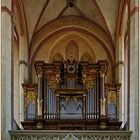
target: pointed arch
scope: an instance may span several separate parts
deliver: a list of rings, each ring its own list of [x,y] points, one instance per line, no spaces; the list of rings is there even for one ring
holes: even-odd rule
[[[50,59],[51,64],[52,63],[56,61],[59,62],[63,62],[64,60],[63,56],[59,53],[57,53],[51,58]]]
[[[72,40],[67,44],[66,49],[66,59],[69,59],[71,57],[75,59],[75,60],[79,60],[79,47],[77,43],[73,40]]]
[[[95,58],[94,53],[92,58],[91,55],[87,52],[86,52],[83,54],[82,55],[80,59],[80,61],[84,62],[88,62],[91,63],[95,62]]]

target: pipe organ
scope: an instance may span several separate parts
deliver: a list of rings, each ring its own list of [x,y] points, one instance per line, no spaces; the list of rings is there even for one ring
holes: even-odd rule
[[[120,84],[110,85],[105,83],[105,78],[107,71],[108,64],[105,60],[92,64],[87,63],[89,62],[78,62],[74,59],[69,59],[64,62],[55,62],[52,64],[45,63],[42,61],[36,61],[34,66],[38,77],[38,84],[36,85],[23,84],[24,94],[24,98],[25,120],[21,123],[25,129],[90,129],[94,130],[101,129],[119,129],[121,123],[118,118],[119,112],[119,94]]]

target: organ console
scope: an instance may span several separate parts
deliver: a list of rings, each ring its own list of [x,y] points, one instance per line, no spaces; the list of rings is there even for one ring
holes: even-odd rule
[[[120,84],[114,85],[110,85],[105,83],[105,78],[107,71],[108,64],[105,60],[92,64],[87,63],[89,62],[78,62],[73,59],[69,59],[64,62],[54,62],[53,64],[45,63],[42,61],[36,61],[34,64],[38,79],[38,84],[35,85],[23,84],[24,94],[24,104],[25,118],[24,122],[21,122],[25,130],[26,129],[85,129],[90,130],[107,129],[115,130],[120,128],[121,122],[119,122],[118,113],[119,115],[119,94]]]

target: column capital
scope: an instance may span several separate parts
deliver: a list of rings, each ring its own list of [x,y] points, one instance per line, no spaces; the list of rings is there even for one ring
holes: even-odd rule
[[[19,60],[19,66],[22,65],[28,66],[28,62],[25,60]]]
[[[105,77],[105,73],[100,72],[100,76],[103,80]]]
[[[106,61],[100,61],[98,62],[100,67],[99,71],[101,76],[105,76],[107,71],[108,66],[108,62]]]
[[[37,72],[38,77],[41,76],[42,76],[43,70],[44,61],[36,61],[35,64],[36,74]]]
[[[38,78],[42,78],[43,70],[41,67],[39,67],[37,72]]]

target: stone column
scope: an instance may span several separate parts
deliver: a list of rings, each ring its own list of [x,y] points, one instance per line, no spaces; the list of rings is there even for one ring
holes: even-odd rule
[[[129,85],[130,91],[130,102],[129,100],[130,106],[129,114],[130,116],[129,120],[130,124],[130,130],[133,131],[131,138],[132,140],[136,140],[139,139],[139,124],[138,126],[139,118],[139,84],[140,80],[139,73],[139,38],[139,19],[139,11],[138,13],[139,8],[139,4],[138,0],[130,0],[130,35],[130,70],[130,87]]]
[[[120,83],[122,84],[121,87],[119,97],[119,121],[122,121],[122,123],[121,127],[124,127],[126,119],[125,121],[124,111],[125,113],[125,100],[126,96],[125,98],[124,87],[124,36],[122,33],[122,35],[118,37],[118,42],[116,50],[116,67],[115,65],[116,71],[116,83]]]
[[[105,100],[106,102],[105,95],[105,75],[106,74],[102,73],[100,75],[100,116],[106,116],[105,107]]]
[[[99,61],[100,69],[100,116],[106,116],[106,113],[105,108],[106,110],[105,105],[105,100],[106,102],[105,95],[105,77],[107,70],[107,65],[108,67],[107,61]]]
[[[37,104],[37,116],[43,117],[43,109],[42,111],[43,107],[42,109],[43,101],[43,94],[42,96],[43,90],[43,84],[42,86],[43,82],[42,73],[41,71],[38,75],[38,91]]]
[[[38,88],[37,103],[37,118],[36,119],[37,123],[37,127],[38,129],[42,129],[43,127],[43,72],[42,67],[39,67],[38,70]]]
[[[1,82],[0,86],[1,88],[1,92],[0,96],[1,100],[0,104],[1,110],[1,120],[0,118],[1,124],[1,137],[0,139],[5,140],[10,140],[10,137],[8,131],[12,129],[12,92],[13,94],[12,87],[12,66],[12,45],[12,32],[11,13],[11,1],[7,0],[2,0],[1,3],[1,11],[2,9],[1,18],[1,45],[0,49],[1,48],[0,52],[1,56],[0,58],[1,62],[0,70],[2,74],[1,77]]]
[[[105,90],[105,77],[107,70],[107,61],[99,61],[100,69],[100,129],[106,129],[106,123],[107,119],[106,112],[106,105]]]
[[[27,41],[25,36],[20,36],[19,43],[19,96],[20,110],[19,114],[20,122],[24,121],[25,116],[23,115],[25,115],[24,112],[24,91],[22,87],[23,82],[24,83],[28,83],[28,60],[27,45]],[[22,129],[22,127],[20,124],[20,128]]]

